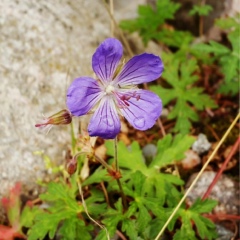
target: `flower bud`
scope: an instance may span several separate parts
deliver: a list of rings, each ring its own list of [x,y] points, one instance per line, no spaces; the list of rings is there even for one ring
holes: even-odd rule
[[[75,173],[77,169],[77,160],[74,158],[73,158],[70,160],[69,161],[66,166],[67,172],[71,175]]]
[[[51,116],[46,118],[40,123],[35,125],[35,127],[42,128],[43,128],[49,125],[49,126],[56,125],[63,125],[70,124],[72,121],[72,116],[70,112],[68,110],[64,109],[56,113]]]

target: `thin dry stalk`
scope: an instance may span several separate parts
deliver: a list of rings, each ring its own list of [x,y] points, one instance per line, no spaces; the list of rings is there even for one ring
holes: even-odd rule
[[[113,22],[115,27],[118,31],[123,42],[123,43],[125,46],[129,55],[131,56],[129,57],[133,57],[133,53],[124,35],[122,31],[119,27],[118,24],[115,19],[113,14],[111,12],[108,5],[105,0],[103,0],[104,5],[112,21]]]
[[[108,240],[110,240],[110,238],[107,228],[103,225],[102,225],[95,220],[89,215],[86,203],[85,202],[83,195],[81,184],[79,179],[77,179],[77,181],[78,187],[82,202],[83,207],[87,216],[88,216],[90,220],[99,226],[100,228],[105,230],[106,234]]]

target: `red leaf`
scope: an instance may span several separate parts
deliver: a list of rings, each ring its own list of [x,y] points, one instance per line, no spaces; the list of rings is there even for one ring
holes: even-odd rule
[[[19,238],[26,239],[24,235],[18,232],[16,229],[2,225],[0,225],[0,240],[13,240],[17,237]]]

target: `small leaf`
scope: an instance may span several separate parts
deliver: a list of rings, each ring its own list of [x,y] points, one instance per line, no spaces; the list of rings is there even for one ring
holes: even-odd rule
[[[156,9],[153,9],[151,6],[147,5],[140,5],[138,8],[138,16],[136,19],[130,20],[125,20],[120,22],[120,27],[124,30],[128,31],[129,32],[133,32],[138,31],[143,40],[144,43],[147,44],[149,40],[155,38],[155,36],[158,31],[159,27],[164,24],[167,19],[172,19],[174,18],[174,14],[180,6],[180,4],[179,3],[175,3],[169,0],[158,0],[156,3]]]
[[[198,69],[197,61],[193,59],[179,61],[181,60],[175,58],[173,54],[164,55],[164,57],[166,62],[165,67],[167,70],[163,73],[163,77],[166,81],[173,88],[164,88],[161,86],[150,86],[150,89],[157,94],[161,98],[163,98],[163,104],[174,103],[173,100],[176,102],[168,116],[169,119],[173,119],[177,118],[176,124],[174,128],[174,132],[179,132],[183,134],[189,133],[191,126],[191,121],[198,121],[198,116],[195,109],[202,110],[205,108],[214,108],[217,106],[211,98],[207,95],[202,93],[203,89],[202,88],[192,87],[192,84],[196,82],[199,79],[195,73]],[[191,106],[193,103],[194,107]],[[163,94],[163,96],[160,95]]]
[[[39,214],[42,213],[42,210],[37,207],[31,207],[30,209],[30,207],[26,205],[23,210],[21,214],[21,216],[20,220],[21,226],[23,226],[29,228],[33,225],[34,221],[34,219],[38,213]]]
[[[218,56],[219,55],[225,54],[230,52],[230,49],[229,49],[221,44],[218,43],[214,41],[209,41],[210,45],[201,43],[202,44],[197,44],[192,47],[194,49],[200,51],[209,53],[213,53]]]
[[[213,208],[217,205],[217,201],[209,199],[203,200],[202,200],[198,198],[190,208],[190,210],[191,210],[197,213],[206,213],[211,212]]]
[[[126,232],[126,233],[129,237],[129,239],[137,239],[138,234],[136,230],[135,221],[128,219],[124,219],[122,222],[122,231],[125,232]]]
[[[143,159],[142,152],[138,143],[137,142],[133,142],[131,145],[131,146],[126,147],[124,143],[121,140],[118,144],[118,150],[119,166],[123,168],[131,169],[136,171],[138,170],[142,172],[146,169],[145,163],[144,163]],[[109,141],[105,143],[105,144],[107,148],[107,154],[111,156],[114,156],[114,151],[112,142]]]
[[[197,14],[200,16],[207,16],[213,9],[211,5],[210,5],[204,4],[206,5],[195,5],[194,4],[193,9],[190,10],[189,15],[192,15],[190,16]]]
[[[57,213],[53,214],[43,213],[45,212],[42,213],[37,215],[36,218],[36,223],[29,229],[28,234],[28,240],[40,240],[44,239],[47,234],[49,233],[50,240],[52,238],[53,238],[56,232],[59,222],[66,217],[65,213],[63,217],[62,213],[58,214]]]
[[[168,134],[168,135],[163,138],[163,139],[158,141],[157,150],[157,154],[150,165],[151,166],[158,166],[159,168],[165,166],[169,164],[173,164],[176,161],[182,160],[185,156],[184,154],[191,146],[195,140],[193,137],[185,135],[186,136],[179,134],[174,138],[174,140],[171,139],[171,135]]]
[[[85,226],[84,222],[79,219],[76,216],[75,218],[71,218],[64,220],[58,232],[61,237],[61,240],[71,240],[76,239],[87,240],[91,240],[92,238],[92,237],[89,232],[89,231],[93,229],[93,227],[91,226]]]

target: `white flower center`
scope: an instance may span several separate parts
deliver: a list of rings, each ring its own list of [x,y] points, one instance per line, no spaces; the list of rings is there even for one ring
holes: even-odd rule
[[[112,93],[115,89],[112,85],[108,85],[105,89],[106,94],[108,94]]]

